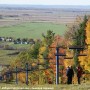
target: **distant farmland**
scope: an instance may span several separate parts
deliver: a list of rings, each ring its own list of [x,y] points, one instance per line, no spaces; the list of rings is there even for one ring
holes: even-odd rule
[[[17,24],[19,25],[6,26],[0,27],[0,36],[3,37],[7,37],[22,38],[35,38],[33,39],[38,38],[42,38],[42,33],[46,33],[48,29],[49,30],[54,30],[52,31],[56,34],[60,34],[62,37],[63,35],[67,29],[66,25],[65,24],[61,24],[47,23],[33,22],[35,23],[31,22],[33,23],[29,22],[25,22],[27,23]]]

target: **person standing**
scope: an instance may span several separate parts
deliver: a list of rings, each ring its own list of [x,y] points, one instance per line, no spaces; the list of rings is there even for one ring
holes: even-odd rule
[[[74,72],[72,66],[70,68],[70,84],[72,84],[72,79],[74,76]]]
[[[82,72],[83,74],[82,67],[81,69],[80,64],[77,68],[77,74],[78,84],[82,83],[80,81],[81,76],[82,78]]]
[[[72,67],[73,66],[69,67],[68,66],[66,74],[67,76],[67,84],[72,84],[72,79],[74,75],[74,72]]]
[[[66,72],[67,80],[67,84],[70,84],[70,78],[69,80],[70,77],[69,76],[70,72],[69,74],[70,70],[70,67],[68,65]]]

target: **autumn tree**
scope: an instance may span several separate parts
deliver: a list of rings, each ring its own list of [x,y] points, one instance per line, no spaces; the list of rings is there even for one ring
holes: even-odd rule
[[[40,45],[41,43],[40,42],[36,42],[35,44],[31,46],[29,50],[27,50],[20,52],[15,61],[15,65],[16,65],[23,68],[24,66],[25,68],[25,64],[28,62],[30,64],[32,64],[34,62],[38,62],[37,59],[39,52]]]
[[[49,57],[48,56],[49,51],[48,46],[50,46],[52,43],[53,42],[55,33],[53,31],[49,30],[48,30],[45,36],[45,34],[42,34],[43,40],[42,39],[42,44],[39,50],[40,51],[39,54],[39,58],[43,58],[42,59],[38,61],[43,62],[45,63],[45,67],[48,68],[49,64],[48,59],[44,59]]]
[[[65,38],[67,41],[67,38],[69,42],[70,40],[69,44],[75,46],[79,46],[77,47],[82,46],[84,49],[86,46],[86,29],[85,31],[86,27],[86,25],[88,18],[87,20],[87,16],[84,16],[84,17],[83,21],[79,23],[74,25],[71,27],[69,27],[69,29],[65,34]],[[77,67],[78,64],[80,64],[78,56],[75,54],[80,54],[81,52],[82,51],[83,51],[83,49],[81,50],[73,50],[74,52],[74,67]]]
[[[75,32],[73,37],[75,38],[73,41],[73,45],[76,46],[82,46],[84,49],[86,45],[85,38],[86,40],[86,35],[85,37],[86,33],[85,30],[87,21],[87,17],[85,16],[83,21],[84,22],[80,23],[79,27],[76,32]],[[75,64],[75,68],[79,63],[78,56],[75,56],[74,58]],[[83,50],[74,50],[74,56],[77,52],[77,54],[81,54],[79,53]]]
[[[90,73],[90,18],[88,18],[88,19],[85,30],[85,36],[86,34],[85,42],[87,47],[86,48],[83,52],[84,53],[88,55],[85,57],[79,57],[80,64],[82,65],[85,70],[85,71],[89,71]],[[81,54],[83,53],[81,52],[80,52]]]

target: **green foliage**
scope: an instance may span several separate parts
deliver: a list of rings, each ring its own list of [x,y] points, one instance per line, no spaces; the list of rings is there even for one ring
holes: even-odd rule
[[[42,53],[43,57],[44,58],[48,57],[48,56],[49,51],[47,47],[46,50]]]
[[[44,58],[47,58],[48,56],[49,51],[47,47],[46,50],[42,53],[44,54],[42,54]],[[48,59],[45,59],[45,66],[44,64],[45,68],[48,68],[49,63]]]
[[[65,69],[64,68],[64,66],[60,65],[59,68],[61,70]]]
[[[74,56],[75,54],[74,59],[74,64],[75,62],[74,66],[74,70],[77,71],[76,68],[79,64],[79,60],[77,55],[81,52],[80,51],[74,50]]]
[[[79,46],[77,47],[81,46],[85,48],[86,44],[85,40],[86,38],[85,34],[86,36],[86,29],[85,31],[86,27],[86,25],[88,18],[87,20],[87,16],[84,16],[83,22],[81,22],[81,23],[77,25],[73,25],[72,27],[69,27],[69,29],[65,34],[66,41],[68,38],[73,44],[71,45],[75,46]],[[80,54],[80,51],[83,51],[83,49],[81,50],[74,50],[74,55],[75,55],[74,59],[75,65],[74,64],[75,68],[79,63],[78,60],[78,56],[75,54]]]
[[[85,30],[87,21],[87,17],[85,16],[83,21],[84,22],[80,23],[79,27],[76,32],[75,32],[73,37],[75,38],[74,41],[74,45],[77,45],[85,47],[86,43],[85,42],[86,37],[85,34],[86,36]]]
[[[51,45],[54,39],[55,32],[54,34],[53,31],[49,30],[48,30],[46,35],[42,34],[42,35],[44,39],[45,45],[46,47]],[[48,56],[49,51],[47,47],[46,49],[43,53],[42,56],[43,54],[43,58],[47,58]],[[49,63],[48,59],[45,59],[45,68],[48,68],[49,67]]]
[[[51,45],[54,39],[55,32],[54,34],[53,31],[49,30],[48,30],[46,35],[42,34],[43,37],[46,44],[46,45],[50,46],[48,45]]]
[[[29,52],[31,56],[31,58],[37,59],[39,53],[40,43],[41,42],[36,42],[34,45],[33,49],[30,49]]]
[[[22,51],[24,52],[21,52],[18,56],[16,60],[17,64],[16,65],[19,63],[19,65],[18,66],[23,68],[24,66],[25,68],[25,64],[31,60],[30,57],[31,57],[29,53],[26,51]]]
[[[40,43],[41,42],[36,42],[34,46],[31,48],[29,49],[31,50],[21,52],[18,56],[16,60],[17,64],[18,62],[21,67],[25,67],[25,64],[28,63],[32,64],[33,62],[37,62],[37,58],[39,53]]]
[[[73,41],[73,45],[76,46],[80,46],[85,47],[86,43],[85,41],[86,37],[85,34],[86,36],[85,30],[87,21],[87,17],[85,16],[83,21],[84,22],[80,23],[79,27],[76,32],[75,32],[73,37],[75,38]],[[77,55],[74,57],[75,65],[76,67],[79,63],[78,60],[78,56]],[[80,54],[80,51],[82,50],[76,50],[78,51],[74,50],[74,54]]]

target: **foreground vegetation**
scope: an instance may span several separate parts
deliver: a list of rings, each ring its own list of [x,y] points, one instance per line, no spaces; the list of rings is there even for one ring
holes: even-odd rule
[[[4,89],[7,90],[5,89],[9,90],[13,89],[11,90],[21,90],[19,89],[23,90],[27,90],[25,89],[32,90],[89,90],[90,88],[90,84],[88,83],[86,84],[84,83],[80,85],[76,84],[68,85],[63,84],[55,85],[46,85],[48,84],[42,85],[28,85],[28,86],[24,84],[19,83],[17,86],[15,83],[11,84],[0,83],[0,89]]]

